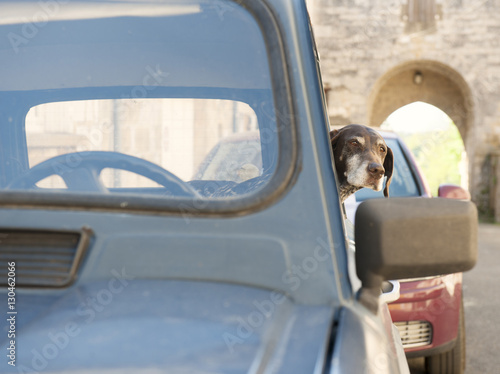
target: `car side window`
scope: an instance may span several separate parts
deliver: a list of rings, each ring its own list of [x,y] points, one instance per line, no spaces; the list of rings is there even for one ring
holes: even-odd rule
[[[285,80],[282,49],[268,47],[269,39],[281,38],[272,22],[258,23],[249,9],[260,4],[244,6],[237,1],[219,0],[208,3],[203,0],[179,1],[177,6],[159,1],[150,6],[129,1],[126,5],[112,1],[93,12],[82,12],[79,2],[69,3],[44,25],[43,32],[28,43],[16,45],[14,49],[0,49],[0,58],[9,68],[0,73],[3,90],[10,101],[2,101],[0,110],[9,121],[2,129],[4,139],[17,139],[2,150],[8,160],[1,181],[3,190],[21,192],[15,196],[36,202],[71,198],[74,204],[89,204],[89,192],[98,207],[100,198],[120,204],[123,196],[143,197],[167,200],[211,200],[210,210],[234,209],[240,197],[244,206],[251,206],[253,194],[263,193],[253,201],[259,204],[278,190],[277,186],[290,176],[294,161],[292,118],[286,92],[277,91],[277,83]],[[6,34],[19,28],[25,20],[13,17],[4,28]],[[23,61],[37,61],[36,75],[25,69]],[[262,8],[262,17],[273,17]],[[171,208],[178,202],[164,202]]]
[[[57,156],[73,153],[72,160],[62,160],[60,167],[77,167],[87,152],[97,151],[116,152],[134,156],[158,165],[199,189],[204,196],[217,192],[216,184],[230,186],[264,175],[261,139],[255,111],[246,103],[228,100],[200,99],[153,98],[149,99],[86,100],[45,103],[31,108],[26,117],[26,129],[29,163],[32,167]],[[122,189],[144,191],[140,188],[161,188],[160,184],[149,176],[153,171],[140,174],[110,166],[103,169],[100,178],[107,189],[118,192]],[[35,183],[41,189],[63,189],[68,188],[59,174],[53,174]],[[200,188],[212,180],[212,190]]]

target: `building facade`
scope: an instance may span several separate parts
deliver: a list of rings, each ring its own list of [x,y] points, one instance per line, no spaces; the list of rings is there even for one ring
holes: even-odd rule
[[[377,0],[307,0],[319,53],[331,124],[338,125],[357,123],[378,127],[393,112],[402,106],[418,101],[429,103],[443,110],[455,123],[463,140],[468,159],[469,187],[472,197],[482,213],[492,215],[500,222],[500,11],[500,0]]]

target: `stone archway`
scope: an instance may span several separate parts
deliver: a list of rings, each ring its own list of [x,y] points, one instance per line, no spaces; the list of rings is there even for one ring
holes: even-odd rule
[[[450,67],[439,62],[427,60],[416,60],[404,63],[388,71],[376,81],[368,101],[368,123],[372,126],[379,127],[389,115],[396,110],[408,104],[419,101],[433,105],[446,113],[453,121],[457,127],[464,143],[465,149],[469,159],[469,188],[474,196],[474,182],[473,161],[475,152],[474,145],[474,125],[473,98],[469,87],[461,75]]]
[[[418,60],[402,64],[390,70],[377,80],[370,95],[368,105],[368,123],[373,126],[378,126],[393,112],[403,106],[417,101],[421,101],[435,106],[444,111],[454,122],[458,128],[465,145],[473,125],[473,102],[471,93],[467,84],[460,74],[446,65],[439,62],[426,60]]]

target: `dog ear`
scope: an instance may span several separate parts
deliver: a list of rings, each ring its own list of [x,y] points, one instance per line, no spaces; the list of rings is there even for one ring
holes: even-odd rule
[[[333,151],[334,150],[335,150],[338,138],[340,131],[338,130],[333,130],[331,131],[330,132],[330,139]]]
[[[387,153],[383,166],[385,170],[385,171],[384,175],[387,176],[386,184],[384,190],[384,195],[385,197],[389,197],[389,187],[392,179],[394,164],[394,158],[392,150],[388,147],[387,149]]]

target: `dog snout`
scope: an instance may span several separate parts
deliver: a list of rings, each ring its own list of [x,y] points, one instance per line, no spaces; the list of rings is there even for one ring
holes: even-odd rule
[[[380,178],[384,175],[385,170],[381,164],[374,162],[373,162],[368,165],[368,171],[373,177]]]

